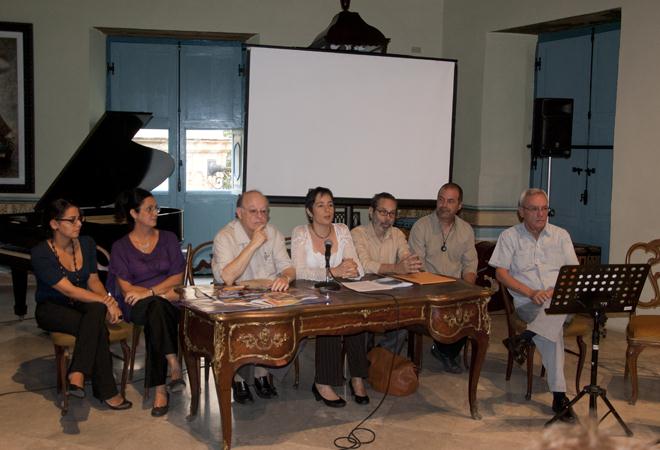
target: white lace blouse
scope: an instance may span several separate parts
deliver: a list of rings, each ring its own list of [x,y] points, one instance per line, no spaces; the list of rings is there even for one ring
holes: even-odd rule
[[[324,281],[326,277],[325,264],[325,255],[313,250],[311,237],[308,225],[302,225],[295,227],[292,233],[291,248],[292,259],[296,270],[296,278],[318,281]],[[349,229],[345,224],[333,224],[338,244],[338,249],[331,254],[330,263],[330,267],[335,267],[341,264],[342,260],[350,257],[357,263],[360,278],[364,275],[364,270],[358,258]]]

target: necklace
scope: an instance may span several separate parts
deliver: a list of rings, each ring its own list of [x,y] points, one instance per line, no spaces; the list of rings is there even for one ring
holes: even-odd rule
[[[149,249],[152,244],[152,240],[150,236],[145,243],[139,240],[134,236],[136,235],[132,235],[132,241],[142,253],[147,253]]]
[[[443,242],[443,244],[441,247],[441,251],[446,253],[447,249],[446,243],[452,232],[454,227],[454,223],[453,222],[446,236],[445,235],[441,225],[440,225]]]
[[[69,280],[68,273],[73,273],[75,280],[73,280],[73,284],[77,287],[80,287],[81,283],[80,274],[78,267],[77,269],[76,251],[74,241],[72,238],[71,243],[73,263],[73,272],[69,272],[63,265],[59,257],[58,253],[54,244],[53,239],[48,241],[49,245],[55,256],[58,263],[63,276]]]
[[[324,236],[320,236],[315,230],[313,224],[310,224],[310,226],[312,233],[320,239],[323,240],[327,239],[332,231],[332,226],[330,226],[326,235]]]

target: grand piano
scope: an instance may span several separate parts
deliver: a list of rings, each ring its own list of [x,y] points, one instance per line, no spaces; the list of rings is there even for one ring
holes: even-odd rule
[[[48,203],[58,198],[66,198],[78,205],[87,219],[80,234],[92,236],[98,245],[110,251],[112,243],[129,231],[128,224],[115,222],[113,204],[119,193],[127,188],[140,187],[151,191],[171,175],[175,166],[174,160],[165,152],[140,145],[132,141],[137,131],[145,126],[153,116],[149,113],[107,111],[101,118],[35,206],[34,211],[29,213],[0,215],[0,265],[10,266],[12,277],[15,314],[22,317],[27,313],[26,295],[28,270],[31,270],[30,249],[48,236],[42,222],[43,210]],[[175,208],[161,208],[158,219],[158,228],[172,231],[183,241],[183,211]]]

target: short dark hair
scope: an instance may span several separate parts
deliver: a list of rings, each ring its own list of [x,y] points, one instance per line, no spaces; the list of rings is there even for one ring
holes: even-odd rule
[[[323,187],[317,186],[319,187],[311,188],[309,189],[305,199],[305,210],[310,213],[306,215],[309,223],[312,223],[312,218],[311,214],[313,209],[313,206],[317,196],[322,195],[329,195],[334,203],[334,198],[333,194],[330,189]]]
[[[458,199],[462,204],[463,196],[463,191],[460,185],[457,184],[452,182],[448,182],[441,186],[439,190],[438,191],[438,197],[442,190],[447,188],[451,188],[455,189],[459,193],[459,197]]]
[[[59,219],[65,214],[66,210],[72,207],[78,209],[80,215],[80,208],[75,204],[71,201],[63,198],[59,198],[54,200],[47,204],[43,212],[43,224],[44,228],[49,236],[52,237],[53,231],[50,225],[50,221],[54,219]]]
[[[130,214],[130,209],[138,210],[143,201],[148,198],[154,195],[150,192],[141,188],[134,188],[121,192],[115,203],[115,216],[118,221],[126,220],[129,224],[134,225],[135,222],[133,218]]]
[[[388,199],[397,202],[397,199],[391,194],[387,192],[382,192],[377,194],[376,194],[372,197],[370,205],[372,209],[376,209],[380,200],[383,199]]]

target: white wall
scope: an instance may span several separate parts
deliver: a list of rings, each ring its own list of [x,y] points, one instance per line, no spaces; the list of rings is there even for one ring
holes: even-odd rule
[[[339,1],[315,0],[289,0],[271,1],[249,0],[199,0],[192,2],[177,0],[72,0],[55,2],[48,0],[2,0],[2,21],[33,23],[34,32],[36,193],[32,195],[1,195],[2,199],[32,199],[40,197],[87,134],[91,125],[100,117],[105,107],[105,39],[94,27],[257,33],[261,44],[306,47],[340,10]],[[403,2],[392,0],[354,0],[351,6],[368,23],[378,28],[391,38],[389,50],[393,53],[411,54],[411,47],[420,47],[423,56],[441,56],[442,42],[441,38],[443,0],[414,0]]]
[[[542,0],[503,0],[487,2],[476,0],[445,0],[444,56],[459,59],[459,76],[458,119],[455,143],[456,154],[461,155],[456,165],[457,181],[465,185],[467,203],[483,206],[506,205],[515,206],[516,197],[511,195],[526,184],[525,178],[520,178],[520,162],[510,158],[514,148],[520,148],[520,136],[529,132],[529,120],[508,126],[508,133],[498,135],[493,132],[494,124],[507,120],[505,116],[530,117],[529,102],[519,95],[509,102],[499,118],[488,113],[492,107],[491,94],[503,90],[509,90],[526,83],[523,71],[532,72],[532,66],[526,69],[519,64],[529,58],[528,48],[522,44],[509,57],[512,71],[490,70],[491,55],[501,53],[501,43],[488,40],[492,32],[500,30],[620,7],[622,11],[614,150],[610,262],[623,262],[626,250],[632,243],[660,237],[660,210],[658,206],[658,169],[660,165],[660,91],[657,86],[660,75],[660,59],[653,57],[652,50],[660,45],[660,29],[657,24],[660,16],[660,2],[649,0],[585,0],[578,2],[567,0],[549,2]],[[495,155],[503,156],[499,166],[493,170],[492,161]],[[478,170],[471,165],[475,161],[482,162]]]

